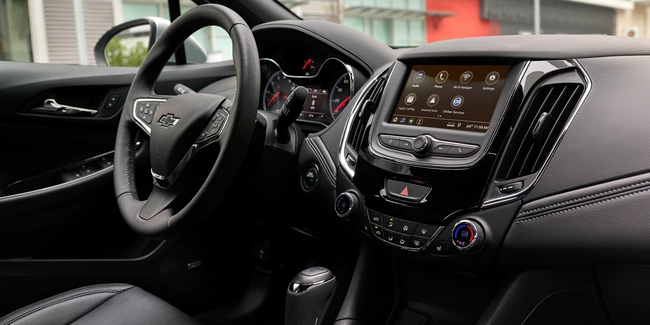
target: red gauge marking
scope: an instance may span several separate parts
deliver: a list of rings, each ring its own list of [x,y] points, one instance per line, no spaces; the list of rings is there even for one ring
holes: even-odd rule
[[[338,113],[339,110],[345,106],[348,102],[350,98],[350,96],[348,96],[338,105],[334,111],[334,113]]]
[[[308,66],[312,61],[312,59],[308,59],[305,63],[302,69],[302,70],[306,70]]]
[[[283,99],[287,99],[288,97],[289,96],[284,93],[282,93],[281,98]]]
[[[277,99],[278,95],[280,95],[281,92],[279,92],[275,94],[269,101],[266,106],[268,107],[271,106],[272,103]]]

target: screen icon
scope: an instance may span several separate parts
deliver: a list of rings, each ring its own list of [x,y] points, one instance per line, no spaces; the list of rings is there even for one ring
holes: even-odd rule
[[[485,82],[489,85],[494,85],[500,79],[500,75],[498,72],[494,71],[491,71],[486,77]]]
[[[437,105],[440,100],[440,99],[439,95],[435,94],[434,94],[430,96],[429,97],[427,100],[427,104],[429,107],[433,107]]]
[[[426,75],[425,71],[421,70],[415,73],[413,77],[413,82],[418,83],[422,82],[425,78]]]
[[[444,83],[448,78],[449,77],[449,73],[447,71],[443,70],[438,73],[436,77],[436,82],[440,84]]]
[[[423,125],[424,121],[424,119],[422,118],[418,118],[416,121],[416,125],[420,126]]]
[[[460,81],[462,84],[466,84],[470,82],[473,78],[473,73],[470,71],[466,71],[461,74]]]
[[[399,119],[399,123],[401,124],[405,124],[406,122],[406,117],[402,117]]]
[[[399,119],[399,117],[395,116],[394,118],[393,116],[392,123],[397,123]]]
[[[407,121],[409,125],[411,125],[415,124],[416,120],[415,118],[411,117],[407,119]]]
[[[452,99],[451,106],[455,108],[458,108],[462,106],[464,102],[464,98],[462,96],[458,95]]]
[[[405,99],[405,104],[408,105],[412,105],[415,101],[417,97],[415,93],[411,93],[407,95]]]

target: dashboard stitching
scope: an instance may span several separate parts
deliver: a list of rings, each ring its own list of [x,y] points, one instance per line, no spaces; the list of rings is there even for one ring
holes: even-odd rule
[[[517,220],[512,224],[517,224],[535,220],[571,211],[596,205],[607,202],[636,195],[642,193],[650,191],[648,187],[647,189],[640,190],[621,195],[616,196],[612,197],[602,200],[570,208],[553,212],[530,218]]]
[[[650,184],[650,181],[643,181],[632,184],[616,188],[585,196],[552,204],[533,209],[523,211],[518,214],[518,217],[522,217],[537,212],[551,208],[557,207],[562,205],[572,203],[586,199],[590,199],[598,196],[610,194],[617,191],[624,190],[644,185]]]
[[[314,152],[321,165],[322,165],[326,175],[331,184],[335,186],[336,180],[333,175],[333,172],[331,171],[329,166],[323,156],[322,153],[315,143],[313,143],[314,140],[307,138],[307,142]]]

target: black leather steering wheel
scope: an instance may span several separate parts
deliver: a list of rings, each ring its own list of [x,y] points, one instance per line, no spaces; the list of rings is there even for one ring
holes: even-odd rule
[[[119,123],[115,148],[114,179],[117,202],[121,213],[129,226],[138,233],[148,238],[169,238],[184,232],[197,224],[214,209],[232,184],[246,153],[254,129],[260,90],[260,76],[259,59],[256,44],[250,28],[239,15],[224,6],[209,4],[193,8],[175,20],[153,45],[132,82]],[[222,27],[230,35],[233,45],[233,55],[237,78],[237,93],[233,103],[222,96],[192,93],[176,96],[156,95],[154,85],[166,63],[181,43],[197,30],[210,24]],[[209,147],[218,152],[208,175],[191,181],[201,182],[200,188],[179,206],[177,198],[183,195],[187,196],[187,190],[175,180],[183,178],[182,171],[198,150]],[[151,172],[154,183],[152,192],[146,200],[140,200],[136,187],[135,172],[136,133],[143,131],[150,136],[150,152]]]

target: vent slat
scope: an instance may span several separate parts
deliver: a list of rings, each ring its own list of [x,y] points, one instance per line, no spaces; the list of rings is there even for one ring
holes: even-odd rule
[[[367,137],[370,127],[370,117],[374,112],[376,105],[381,97],[385,85],[386,79],[383,77],[378,79],[372,87],[366,94],[365,98],[359,98],[359,100],[362,104],[356,116],[350,117],[354,119],[351,125],[351,129],[349,130],[348,143],[349,148],[355,156],[366,141],[367,143]]]
[[[510,147],[506,150],[501,167],[497,174],[500,180],[511,179],[535,173],[541,168],[562,131],[569,117],[577,104],[579,99],[583,92],[584,88],[583,84],[572,83],[570,84],[554,84],[540,87],[535,92],[516,129],[513,133]],[[533,131],[543,113],[549,114],[551,118],[546,117],[541,121],[544,131],[537,130],[536,138],[533,137]]]

